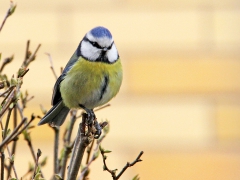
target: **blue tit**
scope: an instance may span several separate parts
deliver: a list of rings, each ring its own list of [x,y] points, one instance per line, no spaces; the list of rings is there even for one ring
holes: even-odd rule
[[[105,104],[111,100],[119,91],[122,81],[122,67],[118,52],[111,34],[108,29],[99,26],[94,28],[87,33],[82,40],[67,64],[62,73],[55,83],[52,98],[52,107],[40,121],[38,125],[48,123],[52,126],[61,126],[63,123],[70,110],[74,108],[80,108],[86,111],[86,113],[90,116],[94,115],[93,109],[97,107]]]

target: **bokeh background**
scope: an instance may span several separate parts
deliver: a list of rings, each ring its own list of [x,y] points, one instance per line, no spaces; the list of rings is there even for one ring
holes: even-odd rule
[[[120,92],[116,98],[110,102],[112,106],[96,113],[99,120],[104,119],[110,120],[111,126],[110,134],[103,144],[105,148],[114,151],[109,156],[108,161],[109,167],[121,169],[127,161],[133,161],[140,151],[144,150],[143,161],[131,168],[124,174],[123,179],[130,179],[137,174],[144,180],[233,180],[240,180],[240,0],[194,0],[102,0],[74,1],[60,0],[56,1],[42,0],[22,0],[17,2],[18,6],[15,13],[7,21],[0,35],[0,50],[3,58],[15,54],[14,62],[4,70],[9,74],[14,74],[23,61],[26,41],[30,38],[32,51],[37,47],[38,43],[42,44],[35,62],[31,64],[29,73],[24,78],[23,89],[27,89],[29,93],[35,97],[28,105],[28,111],[24,112],[29,116],[32,112],[41,115],[40,104],[49,110],[52,91],[55,80],[50,68],[50,64],[46,52],[51,54],[56,71],[60,73],[60,67],[64,67],[85,33],[94,27],[99,25],[107,27],[112,33],[121,57],[124,71],[124,81]],[[47,126],[42,126],[32,130],[33,145],[35,149],[40,148],[45,156],[49,156],[48,166],[42,170],[49,179],[52,171],[52,155],[53,131]],[[30,152],[25,142],[21,142],[16,157],[16,168],[20,175],[27,171],[28,163],[31,159]],[[110,175],[102,170],[102,162],[100,158],[92,165],[91,179],[111,179]],[[9,1],[2,0],[0,7],[0,17],[3,18],[9,6]]]

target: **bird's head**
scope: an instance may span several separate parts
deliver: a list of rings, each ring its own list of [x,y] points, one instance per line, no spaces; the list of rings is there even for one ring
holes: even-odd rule
[[[109,30],[103,27],[99,26],[94,28],[87,33],[81,42],[79,47],[80,53],[84,58],[90,61],[97,62],[114,63],[119,57],[118,52],[111,34]]]

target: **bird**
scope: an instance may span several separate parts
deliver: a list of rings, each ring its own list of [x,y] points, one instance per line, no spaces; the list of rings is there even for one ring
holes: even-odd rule
[[[53,89],[51,108],[40,121],[37,125],[41,125],[48,123],[54,127],[58,127],[62,125],[71,109],[82,109],[88,114],[88,123],[92,124],[95,117],[93,109],[109,102],[112,98],[116,96],[120,89],[123,77],[121,61],[111,33],[106,27],[98,26],[86,33],[75,51],[63,70],[62,73],[58,78]],[[100,136],[101,132],[95,135],[95,139]],[[98,129],[99,125],[97,125]]]

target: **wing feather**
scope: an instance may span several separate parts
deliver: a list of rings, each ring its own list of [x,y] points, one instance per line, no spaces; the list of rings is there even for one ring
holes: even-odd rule
[[[62,98],[60,90],[60,86],[61,82],[62,82],[69,71],[76,62],[77,60],[78,62],[79,56],[77,55],[77,51],[76,49],[75,53],[74,53],[65,67],[62,73],[57,80],[54,86],[52,98],[52,104],[53,106],[57,104],[58,103],[62,100]]]

